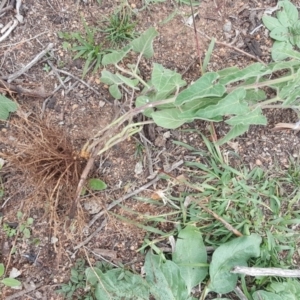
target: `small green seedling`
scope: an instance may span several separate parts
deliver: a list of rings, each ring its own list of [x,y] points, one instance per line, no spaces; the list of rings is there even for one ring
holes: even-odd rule
[[[4,96],[5,95],[0,94],[0,121],[3,120],[7,120],[8,116],[9,118],[9,113],[14,112],[17,110],[18,106],[15,102],[11,100]]]
[[[44,64],[43,70],[47,73],[49,73],[51,69],[51,68],[48,64]]]
[[[82,58],[86,60],[83,70],[83,78],[87,74],[89,67],[95,62],[94,71],[95,73],[99,69],[103,55],[109,51],[103,49],[102,44],[98,44],[95,38],[95,35],[98,29],[88,26],[85,20],[83,20],[84,27],[85,31],[84,35],[78,32],[74,32],[70,33],[66,32],[59,32],[58,35],[59,37],[68,41],[74,41],[75,43],[74,45],[70,45],[70,43],[66,42],[63,43],[63,48],[66,50],[71,50],[77,53],[76,54],[73,59],[75,60],[79,58]]]
[[[108,23],[107,27],[103,30],[106,35],[106,39],[110,42],[112,46],[117,46],[134,39],[137,35],[137,34],[134,29],[135,29],[136,23],[132,21],[131,13],[129,9],[123,8],[118,12],[114,13],[109,19],[107,19]]]
[[[288,57],[287,56],[278,52],[278,50],[285,49],[292,49],[295,47],[300,47],[300,23],[298,11],[296,6],[289,1],[285,0],[286,1],[279,1],[277,5],[279,9],[276,14],[276,17],[273,17],[266,15],[261,18],[264,24],[270,32],[270,37],[274,39],[275,41],[273,45],[271,54],[274,61],[283,60]]]
[[[6,286],[11,287],[16,287],[21,285],[21,283],[20,281],[15,279],[15,278],[6,277],[6,278],[1,279],[3,276],[5,272],[5,268],[3,263],[0,263],[0,283]],[[1,291],[0,293],[1,295]]]
[[[33,223],[33,218],[26,218],[28,219],[24,222],[26,223],[21,223],[19,227],[19,232],[23,234],[24,238],[29,239],[31,235],[30,228],[30,227]],[[23,213],[19,211],[17,213],[17,217],[19,221],[22,221],[23,215]]]

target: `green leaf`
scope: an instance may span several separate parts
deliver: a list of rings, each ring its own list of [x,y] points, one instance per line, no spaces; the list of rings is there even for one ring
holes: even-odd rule
[[[281,27],[282,25],[278,20],[278,19],[267,15],[263,15],[262,20],[264,24],[267,28],[270,31],[274,30],[273,29],[277,27]]]
[[[121,84],[122,82],[117,76],[109,71],[108,72],[105,68],[104,71],[103,69],[101,73],[101,77],[100,79],[102,83],[103,81],[103,83],[111,85],[112,84]]]
[[[87,280],[92,286],[96,286],[95,292],[95,296],[97,300],[116,299],[120,299],[129,300],[133,299],[142,300],[149,300],[149,289],[144,279],[139,275],[137,275],[119,268],[110,270],[103,274],[99,268],[90,269],[92,268],[87,268],[85,272],[86,274]],[[100,278],[100,282],[98,281]]]
[[[124,83],[131,88],[135,90],[139,90],[139,88],[135,86],[139,83],[139,80],[137,79],[130,79],[118,73],[116,73],[116,75],[122,82],[123,83]]]
[[[8,117],[10,112],[14,112],[17,110],[18,106],[16,103],[4,96],[0,94],[0,120],[6,120]]]
[[[165,300],[184,299],[188,299],[188,292],[186,288],[185,283],[180,273],[180,268],[173,262],[167,259],[165,262],[161,261],[159,256],[152,254],[150,250],[146,255],[145,264],[146,280],[150,286],[150,292],[156,300]]]
[[[233,126],[227,134],[222,138],[217,141],[217,145],[221,145],[248,131],[248,130],[250,126],[251,125],[246,125],[240,124]]]
[[[288,279],[287,282],[272,282],[270,286],[270,291],[275,293],[281,296],[281,299],[288,300],[296,300],[300,299],[300,282],[297,280],[292,279]]]
[[[144,105],[150,102],[149,99],[149,97],[145,96],[141,95],[143,96],[138,96],[135,103],[136,107],[139,107]],[[153,108],[148,108],[143,111],[144,116],[151,117],[151,115],[153,112],[154,111]]]
[[[118,99],[118,100],[122,98],[122,95],[120,90],[118,86],[119,85],[114,84],[110,86],[109,89],[110,94],[116,99]]]
[[[290,28],[289,41],[290,39],[291,44],[296,45],[299,49],[300,45],[300,22],[299,20],[292,26],[294,27]]]
[[[241,70],[237,69],[236,68],[234,73],[233,69],[227,76],[223,76],[219,81],[220,84],[227,85],[227,84],[243,80],[245,80],[252,77],[262,75],[261,73],[265,73],[265,71],[269,72],[269,70],[266,70],[265,66],[263,64],[259,63],[254,63]]]
[[[216,82],[219,77],[220,76],[216,73],[212,72],[210,73],[206,73],[190,86],[182,91],[177,97],[174,104],[179,106],[187,102],[192,101],[195,99],[210,97],[222,97],[225,92],[226,91],[225,86],[220,84]]]
[[[96,178],[92,178],[88,180],[87,184],[89,189],[96,191],[100,191],[106,189],[107,187],[107,185],[101,180]]]
[[[270,33],[270,37],[274,39],[274,40],[281,41],[288,41],[289,39],[289,31],[287,27],[280,26],[282,27],[277,27],[273,29]]]
[[[181,113],[177,108],[173,108],[171,109],[165,109],[160,111],[156,111],[151,114],[151,116],[156,124],[159,126],[169,129],[173,129],[177,128],[183,124],[187,122],[190,122],[194,120],[192,119],[184,119],[180,117],[180,113]]]
[[[105,66],[109,64],[116,64],[122,60],[127,54],[131,49],[131,46],[129,45],[127,46],[121,50],[117,51],[117,50],[103,56],[102,61],[102,65]]]
[[[283,9],[278,11],[277,13],[277,17],[280,23],[284,26],[288,27],[293,25],[298,19],[298,11],[296,7],[289,1],[279,1],[278,3],[278,7],[282,7]]]
[[[246,101],[252,103],[256,103],[260,101],[265,100],[267,98],[266,94],[264,90],[256,90],[252,89],[254,90],[246,90],[245,102]]]
[[[24,238],[29,239],[31,235],[30,230],[29,229],[25,227],[23,231],[22,231]]]
[[[284,53],[286,50],[290,50],[292,49],[292,45],[288,42],[275,41],[273,44],[271,52],[272,59],[275,61],[278,61],[286,59],[289,56]]]
[[[208,269],[207,267],[200,266],[200,264],[207,264],[207,254],[206,250],[200,231],[194,226],[189,225],[179,232],[178,238],[176,243],[176,247],[172,257],[173,262],[179,266],[182,278],[184,279],[187,286],[188,293],[190,293],[193,287],[199,284],[206,277]]]
[[[6,286],[10,287],[14,287],[21,286],[21,282],[20,281],[13,278],[3,278],[5,279],[1,280],[2,281],[0,282]]]
[[[153,40],[158,34],[158,32],[152,27],[151,27],[143,33],[140,37],[133,40],[130,44],[131,45],[133,50],[136,52],[140,53],[147,58],[151,58],[153,55]]]
[[[261,114],[263,113],[262,112],[261,108],[258,107],[253,110],[241,115],[235,116],[230,119],[225,121],[228,124],[233,126],[241,124],[242,125],[255,125],[253,124],[260,125],[265,125],[267,124],[267,120],[265,116]]]
[[[282,297],[274,293],[261,290],[257,291],[255,291],[252,295],[253,300],[282,300]]]
[[[151,99],[153,101],[162,100],[167,98],[170,94],[174,92],[181,87],[186,86],[186,81],[182,80],[182,76],[174,71],[165,68],[161,65],[156,63],[153,64],[153,69],[151,77],[151,82],[155,88],[156,90],[155,96]]]
[[[4,272],[5,272],[5,268],[3,263],[0,263],[0,277],[3,276]]]
[[[229,272],[235,266],[247,266],[247,260],[253,257],[258,257],[260,254],[260,244],[262,240],[260,236],[256,234],[251,234],[253,235],[240,237],[228,242],[223,244],[214,251],[212,258],[209,271],[210,275],[210,282],[208,286],[208,290],[223,294],[231,292],[235,287],[237,283],[238,275]]]
[[[195,117],[200,119],[204,118],[208,119],[210,118],[214,118],[218,116],[230,115],[235,114],[242,114],[247,113],[249,109],[247,103],[242,99],[244,99],[246,95],[246,91],[244,89],[240,88],[233,91],[225,97],[218,102],[217,104],[208,106],[204,109],[200,109],[195,113]]]

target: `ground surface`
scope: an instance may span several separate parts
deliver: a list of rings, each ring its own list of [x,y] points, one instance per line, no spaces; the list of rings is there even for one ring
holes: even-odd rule
[[[49,216],[46,203],[41,203],[33,196],[30,184],[22,179],[22,174],[17,170],[4,168],[2,174],[4,184],[5,194],[0,204],[0,212],[6,222],[17,223],[17,211],[25,212],[25,218],[32,217],[34,222],[31,228],[31,239],[8,237],[0,230],[0,259],[6,263],[10,257],[10,265],[22,271],[21,277],[27,284],[34,283],[37,289],[13,299],[59,299],[54,291],[58,284],[66,280],[70,267],[74,262],[75,257],[85,257],[84,251],[88,252],[92,262],[98,259],[97,251],[116,263],[121,262],[139,270],[142,263],[140,255],[135,252],[142,245],[145,232],[135,226],[122,221],[111,215],[105,215],[95,221],[83,234],[77,232],[92,220],[93,216],[84,210],[84,223],[73,233],[49,224]],[[58,38],[58,31],[83,31],[81,16],[92,26],[103,26],[104,17],[109,16],[118,6],[120,1],[108,0],[99,5],[96,1],[79,2],[79,6],[71,0],[58,1],[27,0],[22,4],[21,11],[24,16],[24,24],[18,25],[8,39],[0,43],[0,77],[6,77],[24,66],[50,43],[54,43],[54,47],[51,51],[53,65],[81,78],[84,61],[72,59],[72,53],[64,50],[62,46],[63,40]],[[116,146],[95,163],[93,174],[107,183],[108,189],[82,200],[82,206],[85,200],[95,202],[100,208],[147,183],[152,172],[186,158],[187,152],[172,144],[173,139],[191,144],[199,148],[204,147],[198,135],[174,131],[170,131],[166,140],[160,138],[166,130],[156,127],[145,130],[145,134],[152,144],[151,152],[153,165],[149,167],[145,152],[140,156],[135,155],[137,140],[132,138]],[[19,95],[15,98],[26,113],[43,113],[43,117],[52,126],[59,126],[68,136],[77,150],[98,130],[111,122],[118,109],[109,95],[106,86],[99,81],[99,72],[95,74],[88,73],[84,80],[99,93],[98,94],[73,78],[67,84],[65,89],[61,88],[48,99]],[[270,42],[263,27],[251,36],[250,32],[261,23],[262,12],[267,7],[276,5],[276,1],[234,0],[202,0],[199,9],[195,7],[195,12],[199,12],[196,21],[198,30],[210,37],[215,37],[218,41],[230,44],[266,62],[270,61]],[[184,79],[190,82],[198,78],[199,67],[194,60],[197,54],[193,29],[183,24],[183,18],[190,15],[190,8],[186,6],[177,6],[175,0],[151,5],[136,14],[137,31],[141,32],[153,25],[159,32],[159,37],[155,39],[153,61],[160,63],[169,68],[183,74]],[[264,127],[259,126],[251,127],[249,132],[235,140],[233,144],[224,146],[222,150],[229,153],[229,160],[236,164],[246,164],[251,167],[259,165],[266,169],[275,164],[285,167],[290,156],[299,157],[299,136],[292,132],[275,132],[271,130],[277,122],[297,122],[297,117],[294,111],[266,111],[269,123]],[[13,82],[25,88],[43,87],[46,92],[52,93],[59,84],[58,77],[52,70],[46,71],[47,57],[43,57],[37,64]],[[216,45],[209,67],[210,70],[218,70],[224,67],[236,65],[242,67],[254,61],[244,54],[224,45]],[[11,151],[11,142],[23,142],[9,123],[1,122],[0,152]],[[160,214],[167,211],[166,207],[140,203],[130,197],[126,202],[127,207],[144,214]],[[76,246],[99,227],[106,220],[104,228],[82,247],[75,251]],[[143,61],[141,71],[144,78],[149,78],[151,67],[151,61]],[[205,122],[195,122],[184,127],[207,131]],[[222,137],[228,128],[221,123],[215,125],[217,137]],[[199,34],[201,52],[205,52],[210,41]],[[0,18],[0,23],[6,24],[15,15],[12,10]],[[143,196],[151,196],[154,190],[165,187],[159,183],[148,191],[144,191]],[[143,6],[142,1],[128,1],[131,7],[139,9]],[[143,173],[138,173],[135,169],[138,162],[143,162]],[[125,217],[128,213],[120,208],[113,211]],[[170,21],[164,22],[176,9],[178,13]],[[15,254],[9,257],[9,251],[13,245],[16,249]],[[64,219],[64,207],[60,207],[59,216]],[[11,290],[6,290],[6,300],[13,294]],[[256,54],[250,45],[259,46]],[[237,160],[230,156],[233,152],[239,156]],[[32,264],[37,256],[39,264]],[[11,116],[12,122],[19,117]],[[59,239],[53,244],[53,238]],[[35,258],[28,259],[29,254]],[[110,254],[105,256],[107,249]],[[135,221],[140,221],[137,215]]]

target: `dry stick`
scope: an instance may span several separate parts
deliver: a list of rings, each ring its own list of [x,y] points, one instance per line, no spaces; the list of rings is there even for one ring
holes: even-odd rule
[[[64,83],[57,70],[51,62],[50,60],[47,60],[47,63],[52,69],[58,79],[60,83],[60,86],[61,84],[64,88],[65,89],[66,89],[66,85],[65,87]]]
[[[202,68],[202,62],[201,58],[200,45],[197,32],[195,20],[194,12],[192,4],[192,0],[190,0],[190,5],[192,14],[193,24],[194,32],[196,43],[197,49],[197,53],[199,60],[201,74],[203,74],[204,70]]]
[[[15,19],[12,25],[0,38],[0,42],[4,41],[9,35],[17,26],[19,22],[17,21],[19,20]]]
[[[24,67],[16,72],[8,76],[4,77],[1,78],[3,79],[7,79],[8,84],[9,83],[17,78],[26,72],[42,58],[47,52],[53,48],[54,44],[52,43],[51,43],[42,51],[30,62]]]
[[[25,299],[22,296],[24,296],[26,294],[36,290],[40,288],[44,284],[40,283],[38,284],[37,284],[33,287],[29,287],[29,288],[22,291],[16,293],[10,296],[6,297],[6,300],[12,300],[18,297],[22,297],[21,299]]]
[[[259,58],[244,51],[236,47],[226,43],[215,40],[215,42],[216,44],[224,46],[232,49],[243,54],[243,55],[248,56],[248,57],[260,62],[264,65],[266,65],[266,63],[264,62]],[[196,31],[203,36],[205,38],[209,40],[213,39],[212,38],[208,36],[204,33],[199,30]],[[190,27],[192,26],[190,26],[186,24],[186,26]]]
[[[235,290],[235,292],[239,298],[241,300],[248,300],[248,298],[247,298],[239,287],[235,287],[234,292]]]
[[[242,274],[256,277],[259,276],[275,276],[279,277],[296,278],[300,278],[300,270],[289,270],[278,268],[259,268],[253,267],[235,266],[231,271],[231,273],[238,274]]]
[[[89,227],[93,225],[98,219],[108,211],[115,207],[115,206],[119,204],[123,201],[145,190],[161,179],[160,175],[157,175],[156,177],[144,185],[134,191],[123,196],[109,204],[106,209],[103,210],[94,216],[92,220],[89,223]],[[183,164],[183,160],[180,160],[172,165],[170,168],[166,169],[167,174],[177,168]]]
[[[13,6],[12,5],[8,5],[8,6],[4,8],[0,8],[0,14],[7,11],[12,10],[13,10]]]
[[[198,202],[198,205],[204,210],[208,213],[212,215],[215,219],[221,222],[228,230],[232,232],[237,236],[241,237],[244,235],[241,233],[227,222],[217,214],[208,208],[205,207],[205,206]]]
[[[103,97],[104,96],[100,94],[102,93],[100,93],[95,89],[83,80],[68,72],[63,70],[57,69],[56,70],[57,72],[67,75],[78,81],[87,87],[91,90],[96,94],[97,94],[97,95],[102,97],[102,101],[103,100],[109,104],[112,105],[112,103]]]

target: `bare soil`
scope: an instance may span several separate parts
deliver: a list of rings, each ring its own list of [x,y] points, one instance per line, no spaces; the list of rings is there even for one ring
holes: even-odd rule
[[[113,212],[131,220],[131,224],[107,213],[90,225],[94,215],[83,207],[86,200],[103,210],[107,204],[137,189],[150,180],[151,173],[185,158],[189,153],[173,144],[171,140],[179,140],[203,149],[204,145],[197,134],[171,130],[168,138],[161,138],[166,131],[161,128],[150,126],[144,129],[144,133],[151,143],[152,167],[144,150],[141,156],[135,154],[140,136],[129,139],[114,147],[95,162],[90,176],[100,178],[109,186],[104,192],[99,192],[82,197],[80,218],[68,221],[67,217],[74,188],[69,181],[65,184],[70,188],[57,194],[52,203],[44,193],[38,192],[29,174],[8,164],[1,172],[5,193],[0,203],[0,213],[3,217],[3,222],[16,226],[31,216],[34,220],[29,240],[19,236],[10,238],[0,228],[0,261],[21,271],[20,280],[26,283],[27,289],[22,295],[17,296],[18,291],[4,290],[4,299],[61,299],[55,292],[59,284],[68,280],[70,268],[77,257],[85,257],[87,252],[92,263],[100,258],[94,253],[101,253],[108,259],[116,263],[121,262],[139,271],[143,263],[142,256],[137,251],[143,243],[145,231],[132,223],[141,221],[143,214],[158,215],[168,211],[168,207],[140,202],[131,197],[122,203],[139,214],[133,215],[122,207],[114,208]],[[99,79],[101,69],[96,73],[89,72],[84,79],[93,90],[75,79],[81,78],[84,60],[73,60],[73,53],[62,48],[63,40],[58,37],[58,31],[83,32],[82,16],[91,27],[105,27],[103,22],[117,9],[121,1],[107,0],[99,4],[95,1],[26,0],[22,2],[21,13],[24,17],[24,23],[18,25],[9,37],[0,44],[0,78],[4,78],[21,69],[52,42],[54,46],[50,52],[52,65],[73,75],[65,87],[53,92],[60,83],[57,73],[46,67],[49,57],[45,56],[29,70],[11,83],[20,87],[50,93],[50,97],[32,97],[23,93],[12,94],[3,87],[0,92],[15,99],[21,108],[20,112],[11,116],[9,122],[0,122],[0,153],[15,153],[21,143],[29,143],[24,131],[17,128],[26,113],[29,129],[32,116],[37,116],[51,128],[62,131],[67,137],[75,153],[79,152],[84,143],[100,129],[111,122],[120,110],[120,105],[115,103],[109,94],[107,88]],[[250,34],[260,24],[264,9],[275,6],[277,1],[235,0],[204,0],[194,10],[199,13],[196,18],[196,26],[199,31],[200,50],[203,58],[210,41],[208,37],[214,37],[220,42],[228,44],[216,44],[208,69],[215,70],[231,66],[243,67],[258,60],[269,63],[271,42],[264,27]],[[191,83],[199,77],[199,68],[194,30],[184,24],[184,18],[190,16],[190,7],[178,6],[174,0],[153,4],[133,15],[139,33],[153,26],[160,32],[154,43],[154,58],[142,61],[141,70],[143,78],[149,79],[152,61],[183,74],[184,79]],[[277,122],[297,122],[297,115],[291,110],[270,110],[265,112],[269,122],[267,126],[252,126],[248,132],[222,148],[233,164],[245,164],[251,167],[258,165],[269,170],[276,164],[286,168],[290,157],[299,158],[299,136],[292,132],[275,132],[271,130]],[[139,195],[154,198],[155,190],[164,189],[163,183],[159,182]],[[184,126],[207,133],[207,123],[198,121]],[[222,138],[228,129],[223,123],[215,124],[217,136]],[[7,24],[15,15],[14,9],[0,17],[0,23]],[[103,228],[83,247],[75,248],[103,224]],[[141,0],[130,0],[129,5],[136,10],[144,6]],[[144,172],[137,174],[136,166],[141,161]],[[24,212],[24,220],[17,220],[17,211]],[[172,228],[171,224],[160,224],[161,228],[165,230]],[[97,37],[100,43],[104,41],[101,31]],[[182,171],[174,170],[173,176],[180,175]],[[173,18],[167,19],[176,9],[177,13]],[[43,188],[51,194],[51,185],[47,190],[44,183]],[[239,48],[243,52],[238,52],[229,45]],[[12,247],[16,248],[14,254],[10,255]],[[52,204],[56,208],[55,212],[51,211]],[[36,287],[29,292],[29,285]]]

